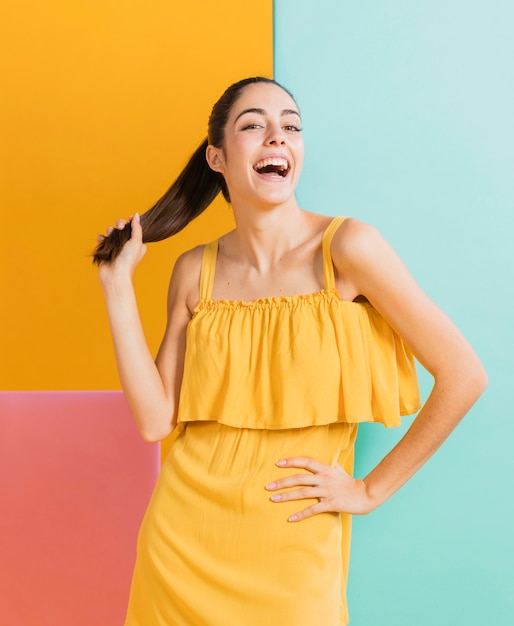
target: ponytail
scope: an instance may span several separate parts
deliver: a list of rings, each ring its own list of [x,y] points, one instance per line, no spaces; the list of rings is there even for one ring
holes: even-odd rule
[[[258,76],[241,80],[228,87],[213,107],[208,121],[208,137],[193,154],[185,168],[170,188],[155,205],[141,216],[141,222],[144,242],[153,242],[165,239],[177,233],[207,208],[221,190],[225,199],[230,202],[229,192],[225,180],[221,174],[213,171],[206,162],[206,148],[210,144],[218,148],[223,148],[225,129],[231,110],[245,88],[249,85],[260,83],[274,84],[281,88],[294,99],[291,93],[273,79]],[[114,261],[131,235],[131,227],[128,223],[123,230],[116,229],[98,245],[93,255],[94,263]]]
[[[179,232],[208,207],[221,190],[226,200],[229,200],[228,193],[223,177],[211,169],[207,163],[205,154],[208,143],[207,138],[193,154],[184,169],[169,189],[157,202],[153,207],[141,215],[141,223],[144,242],[154,242],[163,240]],[[112,262],[118,255],[124,245],[131,235],[131,227],[128,223],[123,230],[114,229],[96,248],[93,255],[93,263]]]

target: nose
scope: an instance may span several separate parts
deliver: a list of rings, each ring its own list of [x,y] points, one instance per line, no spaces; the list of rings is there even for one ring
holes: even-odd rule
[[[285,135],[283,130],[279,125],[275,125],[270,128],[270,132],[268,134],[266,138],[266,144],[274,146],[281,145],[285,145],[286,141]]]

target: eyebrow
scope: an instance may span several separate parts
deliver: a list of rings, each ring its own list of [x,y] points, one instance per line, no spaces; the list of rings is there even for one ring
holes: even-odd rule
[[[255,113],[261,115],[265,115],[268,113],[264,109],[260,108],[249,108],[240,112],[236,118],[235,122],[242,116],[249,113]],[[285,116],[293,114],[297,116],[301,119],[299,112],[293,109],[285,109],[281,111],[281,116]]]

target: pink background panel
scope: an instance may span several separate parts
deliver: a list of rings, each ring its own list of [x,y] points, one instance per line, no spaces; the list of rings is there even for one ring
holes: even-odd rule
[[[138,529],[159,470],[159,446],[142,442],[122,395],[117,392],[6,392],[0,395],[0,623],[12,626],[116,626],[123,622],[135,552]]]

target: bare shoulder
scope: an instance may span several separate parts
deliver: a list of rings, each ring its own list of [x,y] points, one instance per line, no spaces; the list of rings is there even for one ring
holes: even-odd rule
[[[199,299],[199,287],[201,267],[204,245],[200,245],[181,254],[175,262],[170,281],[168,296],[168,308],[172,307],[181,302],[186,306],[191,314]]]
[[[344,299],[353,299],[359,296],[364,296],[369,299],[377,296],[374,292],[377,285],[376,281],[381,275],[384,279],[404,272],[405,268],[393,249],[377,229],[369,224],[353,218],[347,218],[340,226],[335,233],[331,245],[331,254],[336,274],[339,291]]]
[[[372,261],[374,257],[379,257],[385,248],[391,250],[391,246],[387,242],[378,230],[374,226],[354,218],[347,218],[336,231],[333,238],[331,250],[335,264],[338,265],[338,262],[345,264],[360,264],[366,260]]]
[[[174,265],[173,276],[180,277],[181,280],[186,280],[187,278],[191,278],[191,274],[198,273],[198,277],[200,271],[203,252],[205,245],[199,245],[179,255]]]

